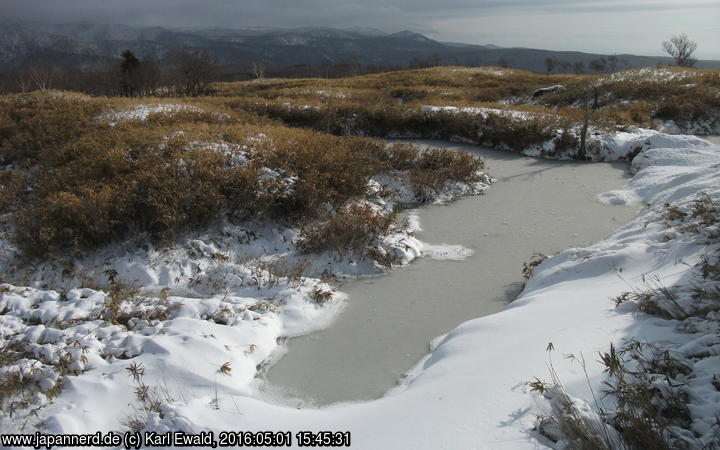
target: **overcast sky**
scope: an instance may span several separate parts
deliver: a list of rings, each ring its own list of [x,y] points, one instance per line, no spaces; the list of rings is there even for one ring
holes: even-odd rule
[[[439,40],[482,44],[491,43],[503,46],[518,46],[559,50],[576,50],[603,54],[624,53],[662,55],[661,42],[674,34],[686,33],[699,44],[696,57],[720,59],[720,0],[666,0],[658,1],[636,0],[0,0],[0,16],[52,21],[88,20],[136,25],[157,25],[183,27],[244,27],[251,26],[296,27],[301,26],[372,27],[391,32],[409,29]]]

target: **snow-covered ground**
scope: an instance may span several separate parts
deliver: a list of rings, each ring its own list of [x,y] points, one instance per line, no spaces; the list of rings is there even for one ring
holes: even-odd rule
[[[6,415],[0,416],[0,432],[32,431],[36,425],[45,432],[81,432],[117,430],[147,419],[151,401],[206,399],[207,395],[258,396],[256,374],[283,350],[282,340],[327,326],[344,305],[345,295],[334,291],[323,279],[380,273],[381,268],[367,255],[304,255],[296,249],[298,230],[273,223],[221,224],[205,233],[191,233],[171,246],[157,249],[141,238],[114,245],[73,260],[52,260],[31,266],[25,265],[9,239],[9,227],[0,234],[0,271],[12,275],[13,284],[0,284],[0,343],[11,352],[4,355],[0,375],[5,380],[16,380],[23,385],[0,396]],[[422,255],[450,257],[464,249],[425,245],[413,237],[412,223],[372,242],[373,251],[404,264]],[[368,185],[369,192],[389,192],[393,195],[364,202],[379,213],[388,214],[396,203],[418,201],[401,172],[378,175]],[[477,195],[487,188],[490,179],[483,175],[472,185],[449,181],[431,201],[444,202],[462,195]],[[242,154],[242,148],[211,147],[212,150]],[[148,387],[147,396],[138,398],[138,388]],[[127,370],[133,366],[145,375],[141,378]]]
[[[615,309],[612,299],[629,290],[640,289],[650,275],[668,286],[691,286],[690,268],[718,246],[705,236],[670,232],[660,219],[665,201],[686,208],[703,193],[720,199],[720,147],[689,137],[673,137],[650,132],[642,136],[616,136],[603,155],[614,155],[617,149],[640,152],[633,162],[634,176],[627,189],[603,194],[599,200],[612,204],[639,202],[647,205],[637,218],[592,247],[569,249],[541,264],[519,298],[502,312],[466,322],[434,342],[434,351],[419,363],[402,385],[377,401],[340,405],[305,411],[276,399],[261,398],[255,373],[279,346],[279,339],[326,325],[342,306],[342,295],[326,296],[328,286],[319,279],[324,267],[338,273],[361,273],[369,268],[359,261],[314,260],[310,272],[319,278],[278,276],[272,272],[292,272],[267,267],[277,257],[286,257],[290,266],[298,262],[291,248],[293,230],[274,227],[231,228],[212,235],[198,236],[168,250],[142,249],[106,264],[100,255],[76,272],[78,277],[137,279],[148,289],[141,301],[114,303],[111,294],[85,288],[58,292],[42,290],[43,280],[51,280],[58,270],[27,273],[29,288],[3,285],[0,300],[0,337],[28,344],[29,357],[16,365],[36,381],[43,392],[27,401],[44,404],[54,384],[51,365],[63,365],[69,374],[59,395],[36,416],[3,418],[0,427],[4,432],[40,421],[40,429],[47,432],[91,432],[123,429],[122,424],[139,420],[147,430],[351,431],[353,448],[463,449],[468,448],[536,448],[540,445],[531,432],[538,415],[550,407],[543,397],[529,392],[527,381],[547,375],[547,344],[551,341],[559,354],[585,355],[587,374],[574,362],[557,357],[554,366],[571,395],[591,400],[590,386],[599,393],[604,376],[596,354],[629,338],[680,346],[698,338],[690,332],[677,330],[672,321],[646,317],[629,308]],[[714,416],[720,413],[718,395],[698,387],[695,414],[699,430],[711,431]],[[388,250],[401,252],[406,261],[421,254],[422,245],[402,232],[385,242]],[[720,367],[716,357],[697,369],[717,373]],[[151,295],[152,287],[169,285],[172,289]],[[137,388],[145,386],[150,394],[139,398]],[[226,292],[218,296],[219,282],[226,283]]]
[[[591,400],[590,386],[599,393],[604,376],[596,354],[631,338],[680,346],[697,339],[697,334],[676,329],[674,322],[645,316],[629,308],[616,309],[612,299],[633,288],[643,289],[643,281],[652,275],[669,287],[692,284],[691,267],[705,255],[719,247],[700,235],[674,235],[660,220],[662,204],[669,201],[686,208],[703,192],[717,200],[720,196],[720,146],[688,145],[644,150],[634,163],[635,176],[627,189],[602,195],[601,199],[608,202],[639,201],[649,204],[637,218],[592,247],[569,249],[539,265],[521,296],[503,312],[466,322],[434,342],[434,351],[418,364],[409,380],[381,399],[365,403],[337,405],[318,410],[302,410],[249,397],[221,396],[218,410],[208,406],[212,398],[201,398],[173,404],[165,410],[164,419],[156,419],[154,430],[180,428],[196,430],[316,430],[352,431],[352,448],[462,449],[467,448],[537,448],[541,445],[531,434],[537,415],[550,409],[545,399],[528,391],[527,381],[547,375],[547,346],[551,341],[558,353],[585,356],[587,375],[577,363],[557,356],[553,365],[571,395]],[[708,394],[707,386],[697,386],[694,399],[697,429],[711,429],[720,404],[717,392]],[[718,372],[718,358],[712,358],[700,369],[710,374]]]
[[[107,123],[111,126],[115,126],[123,122],[133,120],[145,121],[149,118],[151,114],[162,114],[170,116],[183,112],[192,113],[204,113],[203,109],[193,105],[185,104],[162,103],[156,104],[138,104],[131,107],[109,112],[98,117],[98,120]],[[219,120],[228,120],[229,116],[222,113],[214,113]]]
[[[478,67],[453,67],[450,72],[455,72],[475,74],[483,74],[497,76],[506,76],[511,74],[514,72],[512,69],[502,68]]]
[[[590,130],[587,145],[587,156],[594,161],[615,161],[630,160],[642,150],[663,148],[706,147],[713,145],[702,139],[694,136],[676,135],[670,135],[653,130],[638,128],[633,128],[625,131]],[[530,151],[524,153],[530,155]]]
[[[463,113],[475,115],[485,118],[490,114],[504,116],[516,120],[525,120],[533,118],[533,114],[523,111],[508,109],[503,109],[480,107],[467,107],[441,106],[423,105],[420,110],[427,113],[436,113],[440,112],[458,114]]]
[[[615,73],[597,80],[596,85],[610,84],[620,82],[644,83],[651,82],[662,82],[679,81],[699,76],[702,72],[696,71],[679,69],[675,70],[663,67],[646,67],[643,68],[628,70]]]
[[[174,104],[139,104],[132,107],[104,114],[97,119],[108,122],[112,127],[124,121],[135,120],[145,121],[151,114],[160,113],[170,115],[183,111],[194,112],[201,112],[199,108],[190,105]]]

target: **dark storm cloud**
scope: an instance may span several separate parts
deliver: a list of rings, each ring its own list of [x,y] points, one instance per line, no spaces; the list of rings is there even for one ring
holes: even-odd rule
[[[340,28],[353,27],[372,27],[391,32],[407,29],[419,32],[440,40],[475,43],[493,43],[505,46],[523,46],[608,53],[632,52],[651,55],[662,54],[659,43],[671,35],[686,32],[700,43],[698,56],[718,59],[720,50],[710,44],[720,40],[716,20],[720,12],[719,0],[390,0],[0,0],[0,17],[13,17],[50,22],[61,22],[85,20],[141,26],[196,27],[282,27],[327,26]]]
[[[640,9],[652,9],[685,8],[712,5],[713,1],[706,0],[672,1],[562,0],[380,0],[0,0],[1,16],[17,16],[45,21],[91,20],[139,25],[192,26],[276,26],[281,27],[315,25],[338,26],[372,26],[392,29],[407,28],[430,28],[432,20],[471,14],[499,14],[508,15],[551,12],[556,13],[567,13],[587,11],[628,11]]]

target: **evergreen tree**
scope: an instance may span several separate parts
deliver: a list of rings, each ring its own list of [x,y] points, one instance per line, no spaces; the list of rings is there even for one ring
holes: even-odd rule
[[[121,55],[121,69],[120,86],[121,94],[125,96],[131,96],[135,95],[136,87],[136,81],[135,77],[137,68],[140,66],[140,60],[129,50],[125,50]]]

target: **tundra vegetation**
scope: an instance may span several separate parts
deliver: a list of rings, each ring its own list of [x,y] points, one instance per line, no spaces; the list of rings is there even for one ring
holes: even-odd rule
[[[18,417],[33,424],[39,410],[60,393],[66,377],[82,374],[98,355],[105,361],[131,358],[125,353],[107,350],[107,335],[78,338],[73,334],[84,327],[107,328],[108,333],[133,334],[147,324],[165,323],[178,314],[179,298],[170,298],[166,287],[157,298],[147,295],[132,278],[123,278],[112,264],[125,251],[152,247],[192,262],[204,260],[207,266],[195,265],[174,282],[192,289],[205,289],[224,297],[214,311],[198,319],[224,325],[238,322],[240,313],[275,314],[277,306],[265,297],[248,306],[246,297],[232,297],[227,279],[236,280],[235,289],[254,289],[253,295],[274,297],[282,285],[312,305],[322,305],[335,298],[332,289],[317,277],[326,275],[317,271],[307,274],[312,253],[327,253],[337,261],[366,262],[379,268],[400,262],[392,243],[381,246],[388,235],[410,238],[410,229],[394,215],[395,193],[372,178],[383,177],[406,184],[419,202],[429,200],[447,184],[486,182],[482,161],[471,155],[409,145],[390,146],[384,141],[363,137],[341,137],[288,126],[280,122],[231,105],[232,99],[186,97],[168,99],[106,98],[49,90],[0,97],[0,252],[0,312],[14,328],[0,329],[0,410],[0,419]],[[143,381],[144,368],[132,362],[128,369],[136,386],[136,412],[128,413],[123,424],[136,429],[170,397]],[[276,249],[257,257],[243,256],[258,233],[279,231],[293,236],[282,241],[289,256]],[[56,334],[55,350],[38,353],[32,335],[21,330],[38,324]],[[51,318],[21,315],[25,302],[60,303],[64,311]],[[209,254],[190,237],[204,234],[233,241]],[[39,279],[44,294],[27,287],[39,266],[59,277]],[[108,256],[99,269],[90,263],[82,271],[77,266],[98,255]],[[82,314],[72,309],[89,295],[95,303]],[[230,376],[233,365],[221,363],[219,373]],[[222,232],[229,228],[237,232],[232,238]],[[141,257],[136,264],[151,264]]]
[[[380,141],[361,137],[343,138],[288,126],[212,99],[150,104],[128,99],[95,98],[60,92],[47,91],[0,98],[0,199],[0,213],[13,227],[15,244],[29,257],[42,257],[70,250],[81,252],[105,245],[132,234],[146,234],[155,242],[169,242],[179,231],[207,226],[225,217],[233,220],[268,219],[291,225],[326,219],[329,211],[341,210],[349,202],[371,198],[367,185],[372,176],[393,170],[405,173],[419,192],[434,189],[448,181],[474,182],[483,163],[470,156],[441,150],[421,151],[411,146],[391,147]],[[356,224],[356,231],[378,232],[380,224]],[[374,220],[373,213],[354,215],[351,220]],[[315,249],[319,243],[306,243],[304,248]]]
[[[593,128],[611,131],[634,126],[657,128],[668,121],[674,121],[680,129],[690,129],[696,123],[705,121],[715,127],[720,127],[717,119],[720,108],[720,71],[670,67],[647,68],[602,75],[537,74],[506,68],[435,67],[367,75],[336,80],[318,79],[267,79],[261,82],[216,83],[213,100],[235,110],[251,111],[293,126],[309,128],[338,135],[361,135],[383,137],[459,138],[494,147],[518,151],[553,140],[558,150],[579,148],[580,143],[578,126],[583,122],[586,105],[590,110],[590,124]],[[439,108],[429,111],[427,106],[454,107],[458,109]],[[538,91],[551,86],[559,88]]]

